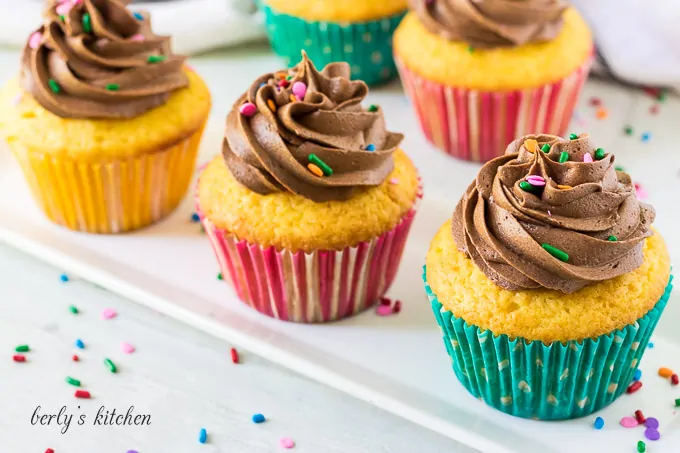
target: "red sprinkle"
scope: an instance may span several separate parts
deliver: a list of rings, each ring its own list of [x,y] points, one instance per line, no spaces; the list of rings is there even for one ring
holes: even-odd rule
[[[401,301],[399,300],[397,300],[394,304],[392,311],[394,314],[399,313],[401,309]]]
[[[601,101],[599,98],[595,97],[591,97],[589,101],[589,104],[596,107],[601,105]]]
[[[77,355],[73,355],[72,357],[72,361],[77,362],[79,361],[79,357]]]
[[[89,392],[85,390],[76,390],[74,396],[77,398],[89,399],[91,396]]]
[[[50,448],[49,448],[44,452],[47,453],[54,453],[54,450]]]
[[[676,386],[677,385],[680,383],[680,380],[677,374],[673,374],[670,379],[671,379],[671,381],[672,385]]]
[[[644,424],[646,420],[646,419],[641,411],[642,410],[636,410],[634,414],[636,419],[637,420],[639,424]]]
[[[627,388],[626,393],[630,394],[634,393],[639,390],[642,386],[642,382],[640,381],[635,381]]]
[[[655,115],[658,114],[659,110],[659,106],[655,104],[651,106],[649,110],[651,114]]]
[[[230,353],[231,351],[231,358],[233,363],[238,364],[239,362],[239,356],[238,352],[235,348],[231,348]]]
[[[18,354],[13,356],[13,360],[16,362],[24,362],[26,361],[26,357],[22,355]]]
[[[286,88],[290,85],[290,82],[284,78],[280,80],[278,84],[279,87]]]
[[[392,300],[386,297],[381,297],[380,300],[380,305],[390,305],[392,304]]]

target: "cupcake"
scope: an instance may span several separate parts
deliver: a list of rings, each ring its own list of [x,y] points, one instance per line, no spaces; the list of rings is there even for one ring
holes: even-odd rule
[[[579,14],[560,0],[485,0],[474,2],[459,0],[411,0],[412,9],[395,32],[394,51],[404,87],[411,99],[425,136],[436,147],[459,159],[484,162],[501,155],[506,145],[515,138],[537,131],[564,136],[592,62],[593,47],[591,35],[586,24]]]
[[[319,72],[304,54],[302,60],[295,68],[260,76],[237,101],[228,115],[222,153],[209,163],[200,176],[196,199],[198,212],[216,255],[222,274],[242,301],[264,314],[283,320],[308,323],[333,321],[356,314],[374,305],[386,292],[394,279],[420,195],[419,177],[411,161],[399,146],[404,136],[387,131],[381,107],[361,105],[369,90],[363,81],[349,81],[350,69],[348,63],[332,63]]]
[[[340,1],[328,0],[256,0],[265,16],[267,33],[274,51],[283,58],[289,67],[298,62],[301,50],[305,50],[313,61],[321,67],[336,61],[345,61],[350,64],[352,77],[373,85],[388,81],[395,77],[397,73],[392,55],[392,35],[407,10],[407,0],[384,0],[379,2],[358,0]]]
[[[50,220],[69,229],[92,233],[118,233],[150,225],[172,212],[186,193],[191,180],[201,135],[210,110],[210,95],[201,78],[184,65],[185,58],[171,53],[169,38],[152,34],[148,15],[127,11],[126,1],[112,0],[48,1],[43,25],[30,36],[23,52],[19,77],[0,90],[0,131],[19,162],[37,203]]]
[[[651,227],[655,216],[654,208],[637,200],[634,187],[628,174],[614,169],[614,156],[601,148],[593,149],[587,135],[571,135],[569,140],[550,135],[530,135],[512,142],[504,155],[485,164],[456,207],[452,220],[445,223],[432,241],[426,260],[425,287],[457,377],[469,392],[500,411],[520,417],[553,420],[585,416],[610,404],[628,388],[671,292],[670,259],[662,236]]]

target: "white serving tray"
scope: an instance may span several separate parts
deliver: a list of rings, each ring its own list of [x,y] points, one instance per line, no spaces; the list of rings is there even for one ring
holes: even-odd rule
[[[216,279],[217,265],[206,237],[200,233],[199,225],[189,222],[193,209],[189,196],[179,210],[160,224],[137,233],[114,236],[90,236],[66,231],[47,222],[35,208],[17,165],[6,151],[0,148],[0,239],[81,277],[301,373],[452,438],[480,451],[535,453],[634,452],[637,440],[643,439],[643,428],[625,429],[618,425],[618,419],[638,409],[661,420],[662,441],[647,443],[649,452],[677,452],[680,444],[680,423],[674,414],[673,401],[680,396],[680,388],[673,388],[654,373],[660,365],[680,370],[680,333],[673,327],[680,319],[677,295],[672,297],[664,319],[642,364],[644,388],[634,395],[625,395],[599,414],[607,422],[602,432],[592,429],[593,416],[568,422],[541,422],[513,418],[491,409],[468,394],[456,380],[421,284],[421,268],[430,238],[451,213],[456,202],[477,172],[480,165],[456,161],[434,151],[423,139],[406,99],[397,84],[373,92],[368,101],[383,104],[390,128],[406,133],[405,149],[412,155],[424,179],[425,195],[411,234],[397,280],[389,294],[403,301],[403,312],[392,317],[378,317],[372,310],[347,321],[326,325],[300,325],[276,321],[254,312],[238,301],[228,285]],[[674,118],[680,117],[680,103],[672,99],[655,118],[646,111],[651,102],[644,94],[591,82],[586,91],[602,98],[609,109],[609,120],[596,122],[584,96],[581,109],[582,120],[575,120],[573,132],[589,131],[597,144],[617,154],[618,162],[634,172],[634,180],[642,182],[659,214],[656,225],[665,235],[673,256],[680,256],[680,238],[675,234],[678,222],[680,153],[675,142]],[[201,163],[220,150],[223,119],[216,117],[205,135]],[[625,122],[635,125],[636,137],[625,137],[620,130]],[[638,138],[643,129],[652,132],[652,139],[646,145]]]

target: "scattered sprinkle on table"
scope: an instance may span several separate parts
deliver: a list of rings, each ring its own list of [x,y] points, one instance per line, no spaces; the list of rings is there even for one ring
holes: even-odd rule
[[[639,424],[637,420],[633,417],[629,416],[624,416],[626,417],[622,417],[619,424],[625,428],[630,428],[637,427]]]
[[[114,309],[110,308],[106,308],[102,311],[101,317],[105,320],[109,320],[114,318],[117,316],[117,312]]]
[[[645,453],[646,449],[646,446],[644,442],[642,441],[638,441],[637,446],[637,452],[640,453]]]
[[[60,275],[60,280],[63,282],[67,282],[69,281],[69,277],[65,274],[64,273]]]
[[[608,110],[602,107],[601,107],[597,109],[596,114],[596,118],[599,119],[606,119],[608,116]]]
[[[676,398],[678,399],[675,399],[674,403],[675,407],[680,407],[680,398]]]
[[[29,345],[19,345],[15,347],[15,351],[18,352],[29,352],[30,350],[30,349]]]
[[[624,128],[624,133],[627,135],[632,135],[633,133],[633,128],[631,126],[627,125]]]
[[[636,410],[634,413],[634,415],[636,419],[639,424],[644,424],[646,421],[646,419],[644,415],[641,410]]]
[[[651,349],[655,348],[654,347],[654,343],[653,342],[649,342],[647,347]]]
[[[263,414],[257,413],[252,416],[252,422],[258,424],[265,422],[265,417]]]
[[[240,359],[238,351],[234,348],[232,347],[230,350],[230,354],[232,362],[232,363],[237,364],[240,362]]]
[[[199,222],[200,220],[200,218],[198,214],[197,213],[193,213],[191,217],[191,221],[195,223]]]
[[[76,347],[80,349],[84,349],[85,347],[84,342],[80,339],[76,339],[75,344]]]
[[[647,428],[644,433],[645,436],[648,440],[655,441],[660,439],[660,433],[658,430],[651,428]]]
[[[135,450],[128,450],[127,453],[139,453]]]
[[[379,304],[376,309],[376,311],[377,315],[382,316],[387,316],[391,314],[392,314],[392,307],[389,305],[385,305]]]
[[[68,375],[65,379],[65,380],[68,384],[76,387],[80,387],[81,386],[81,382],[80,381],[69,376]]]
[[[282,448],[290,449],[294,447],[295,446],[295,442],[291,439],[286,437],[284,437],[280,439],[280,444]]]
[[[85,399],[89,399],[91,398],[91,394],[87,391],[85,390],[76,390],[74,394],[74,395],[76,398]]]
[[[641,135],[641,141],[643,142],[647,142],[649,141],[651,137],[651,133],[647,132],[646,132]]]
[[[107,367],[111,373],[117,373],[118,370],[115,364],[109,358],[105,358],[104,361],[104,363]]]
[[[598,107],[599,106],[602,104],[601,99],[596,97],[591,97],[589,100],[589,104],[592,106]]]
[[[670,368],[664,367],[662,367],[658,369],[658,375],[664,378],[669,378],[675,373]]]
[[[594,428],[598,430],[602,429],[603,428],[605,423],[603,418],[598,416],[595,420],[593,424]]]
[[[653,417],[650,417],[646,419],[644,423],[647,428],[658,429],[659,425],[659,420]]]
[[[72,305],[70,306],[69,307],[69,311],[73,314],[77,314],[79,313],[79,309],[76,306]]]
[[[45,451],[45,453],[54,453],[54,450],[51,448],[47,448]]]
[[[642,382],[640,381],[635,381],[626,389],[626,393],[631,394],[632,394],[638,391],[642,386]]]
[[[199,443],[204,444],[207,442],[207,432],[205,428],[202,428],[199,433],[199,435],[198,439]]]
[[[651,106],[649,110],[652,115],[654,115],[658,114],[659,110],[659,106],[656,104],[655,104]]]
[[[394,315],[395,314],[400,313],[402,304],[400,300],[397,300],[394,304],[392,311]]]
[[[73,355],[72,357],[72,361],[77,362],[79,361],[79,357],[77,355]]]
[[[381,297],[379,300],[380,305],[392,305],[392,300],[389,298],[385,297]]]
[[[639,381],[642,375],[642,371],[639,369],[638,368],[635,372],[633,379],[635,381]]]
[[[136,350],[134,346],[126,342],[122,342],[121,344],[121,348],[122,352],[126,354],[130,354],[134,352]]]
[[[13,355],[13,361],[16,362],[21,363],[26,362],[26,357],[20,354],[15,354],[17,355]]]
[[[671,377],[671,384],[674,386],[676,386],[680,383],[680,379],[677,374],[673,374]]]
[[[218,272],[217,279],[219,280],[223,280],[223,276],[221,272],[219,274]]]

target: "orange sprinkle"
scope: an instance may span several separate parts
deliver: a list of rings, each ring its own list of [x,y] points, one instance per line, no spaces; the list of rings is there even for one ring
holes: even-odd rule
[[[281,79],[285,79],[287,76],[288,75],[284,72],[278,72],[277,74],[276,72],[276,77],[280,78]]]
[[[310,162],[307,166],[307,167],[310,171],[312,173],[319,177],[323,177],[323,171],[317,166],[311,163]]]
[[[559,189],[566,190],[573,188],[571,186],[567,185],[557,185],[558,190]]]
[[[674,374],[673,370],[670,369],[665,367],[661,367],[658,371],[658,375],[664,378],[669,378]]]
[[[290,97],[291,102],[297,102],[297,97],[293,94],[291,94]]]
[[[524,142],[524,147],[531,153],[535,153],[538,147],[538,142],[533,139],[529,139]]]
[[[272,112],[276,112],[277,108],[275,102],[271,99],[267,100],[267,102],[269,107]]]
[[[596,112],[596,117],[599,119],[606,119],[608,116],[608,110],[607,110],[603,108],[599,108]]]

